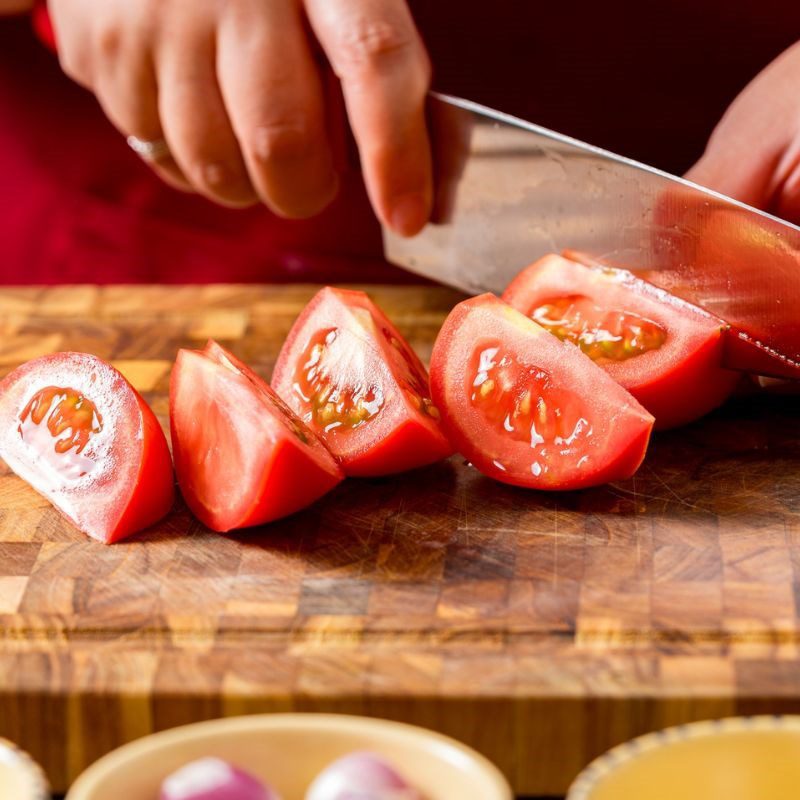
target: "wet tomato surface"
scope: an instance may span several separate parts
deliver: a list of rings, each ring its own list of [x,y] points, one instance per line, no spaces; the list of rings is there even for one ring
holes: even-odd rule
[[[159,424],[146,402],[113,366],[89,354],[66,352],[34,359],[8,375],[0,385],[0,455],[15,472],[57,507],[73,524],[92,537],[110,544],[155,523],[170,510],[175,495],[172,465],[165,437]]]
[[[450,454],[452,449],[439,427],[439,413],[430,396],[427,373],[422,363],[397,329],[364,292],[325,288],[314,297],[298,318],[280,353],[272,379],[274,389],[308,425],[320,434],[347,474],[365,476],[395,473],[432,463]]]
[[[627,392],[578,349],[548,334],[544,328],[492,295],[485,295],[460,303],[449,316],[436,342],[431,363],[431,384],[433,399],[442,414],[442,426],[458,450],[480,471],[503,482],[539,489],[575,489],[630,477],[644,458],[653,422],[652,416]]]
[[[560,339],[574,344],[628,390],[656,417],[656,428],[674,427],[694,420],[721,404],[729,395],[740,378],[738,373],[722,368],[725,323],[707,312],[681,300],[624,270],[585,265],[564,257],[552,255],[543,258],[519,274],[504,292],[503,299]]]

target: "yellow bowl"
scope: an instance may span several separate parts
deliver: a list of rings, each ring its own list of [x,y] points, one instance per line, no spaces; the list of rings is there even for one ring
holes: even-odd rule
[[[482,756],[458,742],[436,733],[404,724],[375,719],[340,715],[294,714],[273,714],[230,718],[194,724],[151,735],[115,750],[88,768],[77,780],[67,795],[67,800],[158,800],[159,788],[165,777],[190,761],[207,756],[220,757],[266,781],[286,800],[302,800],[304,792],[317,774],[334,760],[353,751],[368,750],[384,757],[429,800],[512,800],[511,790],[499,770]]]
[[[687,724],[640,737],[611,750],[591,763],[576,779],[570,788],[566,800],[715,800],[796,800],[800,795],[800,716],[763,716],[731,718]]]
[[[0,739],[0,798],[11,800],[46,800],[50,797],[47,781],[40,767],[25,753],[8,740]]]

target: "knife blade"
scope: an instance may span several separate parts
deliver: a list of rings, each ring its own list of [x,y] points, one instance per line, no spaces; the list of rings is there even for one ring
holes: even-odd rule
[[[488,291],[499,293],[522,268],[549,252],[578,251],[593,261],[630,270],[678,296],[700,306],[729,323],[726,342],[726,366],[772,376],[800,378],[800,227],[668,173],[464,99],[431,93],[428,107],[435,168],[435,202],[431,222],[415,237],[406,239],[383,227],[385,255],[389,261],[414,272],[472,294]]]

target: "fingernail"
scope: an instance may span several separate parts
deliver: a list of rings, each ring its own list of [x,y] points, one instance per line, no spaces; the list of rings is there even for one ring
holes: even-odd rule
[[[258,198],[243,170],[227,167],[219,163],[210,163],[203,166],[203,183],[213,195],[215,200],[221,204],[233,207],[245,207],[253,204]]]
[[[417,233],[424,226],[428,219],[428,206],[423,195],[418,193],[410,193],[401,196],[394,201],[390,217],[390,224],[395,231],[404,236],[411,236]]]

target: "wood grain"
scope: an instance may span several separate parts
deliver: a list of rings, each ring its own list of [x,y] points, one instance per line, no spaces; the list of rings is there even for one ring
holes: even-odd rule
[[[44,765],[56,789],[62,789],[90,762],[119,744],[160,728],[222,715],[295,709],[352,712],[400,719],[441,730],[482,750],[504,770],[520,793],[558,794],[591,758],[622,739],[665,725],[724,714],[800,710],[799,624],[800,574],[800,430],[796,397],[742,397],[693,427],[657,436],[640,474],[629,481],[578,493],[542,494],[501,486],[481,477],[458,459],[394,478],[348,481],[316,506],[280,523],[227,537],[206,531],[180,504],[162,524],[128,542],[106,548],[82,537],[14,475],[0,467],[0,733],[23,745]],[[177,349],[215,337],[267,377],[284,336],[314,286],[17,289],[0,291],[0,375],[31,356],[57,349],[84,349],[114,361],[143,393],[166,424],[169,369]],[[457,296],[443,289],[373,287],[372,294],[426,359],[439,325]]]

